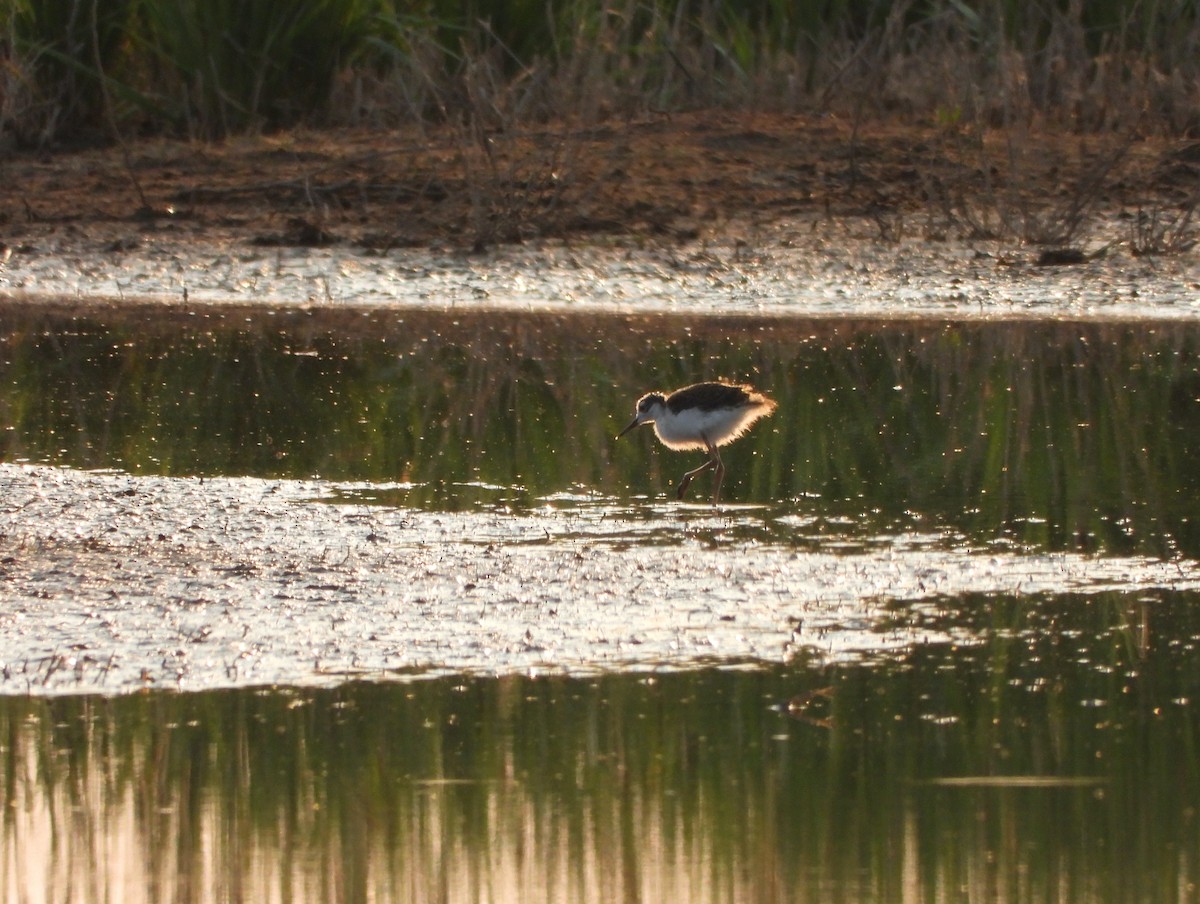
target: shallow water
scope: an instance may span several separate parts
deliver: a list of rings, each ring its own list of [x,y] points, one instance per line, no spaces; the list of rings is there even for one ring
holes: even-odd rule
[[[6,815],[0,835],[0,886],[10,900],[577,901],[889,901],[966,900],[1107,902],[1192,900],[1200,863],[1197,818],[1197,601],[1191,595],[1141,602],[1110,596],[996,595],[963,599],[987,639],[973,646],[928,642],[874,664],[758,666],[645,675],[613,673],[592,677],[445,678],[407,684],[351,683],[332,688],[0,700]]]
[[[0,834],[0,887],[10,900],[557,900],[1191,900],[1197,875],[1198,545],[1194,514],[1200,422],[1200,324],[1081,321],[970,322],[375,310],[11,304],[0,307],[0,629],[0,760],[8,809]],[[695,458],[664,451],[646,430],[615,441],[641,391],[717,376],[749,380],[776,397],[780,411],[727,451],[726,505],[674,502],[671,485]]]
[[[729,470],[724,497],[730,502],[791,504],[797,516],[959,532],[985,544],[1008,541],[1049,549],[1195,555],[1198,539],[1191,514],[1200,479],[1193,465],[1200,426],[1200,325],[1187,323],[906,321],[519,314],[307,309],[117,307],[108,311],[15,304],[0,307],[5,374],[0,403],[7,428],[0,440],[3,459],[145,475],[319,479],[351,501],[430,511],[465,511],[500,506],[522,511],[563,495],[613,500],[641,512],[640,499],[666,500],[672,483],[697,457],[663,451],[646,429],[615,442],[642,391],[716,377],[752,381],[779,401],[778,413],[724,453]],[[358,490],[332,486],[359,480]]]

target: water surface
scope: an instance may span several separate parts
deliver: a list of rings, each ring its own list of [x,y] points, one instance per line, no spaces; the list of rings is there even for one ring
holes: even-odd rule
[[[1200,434],[1200,325],[1063,322],[913,322],[528,314],[438,314],[407,312],[130,307],[83,312],[11,305],[0,309],[5,381],[0,390],[4,459],[162,475],[324,479],[389,485],[357,496],[428,510],[456,510],[497,503],[526,508],[555,493],[589,493],[626,499],[661,498],[696,458],[659,449],[647,429],[615,443],[641,392],[716,377],[752,381],[779,400],[779,413],[726,452],[729,502],[792,502],[797,513],[873,521],[909,518],[960,530],[990,542],[1002,537],[1044,548],[1194,554],[1198,541],[1190,506],[1197,493],[1197,438]]]
[[[345,684],[329,690],[246,690],[105,698],[0,698],[6,815],[0,831],[0,885],[9,899],[47,900],[546,901],[887,901],[968,900],[1112,902],[1190,900],[1200,864],[1197,819],[1197,599],[1140,601],[1109,597],[995,597],[963,601],[984,630],[979,645],[928,644],[871,665],[753,667],[642,675],[483,679],[453,677],[409,684]]]
[[[1194,527],[1200,435],[1200,327],[1186,323],[914,321],[302,309],[0,306],[0,782],[0,887],[8,900],[883,901],[1194,901],[1197,866],[1200,537]],[[779,412],[727,451],[726,505],[676,504],[671,484],[697,461],[659,448],[648,430],[614,441],[641,392],[719,376],[753,382],[779,401]]]

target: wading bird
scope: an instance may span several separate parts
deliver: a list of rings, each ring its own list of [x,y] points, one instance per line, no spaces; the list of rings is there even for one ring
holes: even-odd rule
[[[648,393],[638,400],[634,420],[618,434],[617,439],[637,426],[653,423],[658,440],[672,450],[705,450],[710,458],[704,464],[684,474],[677,489],[677,498],[682,499],[693,478],[710,469],[714,470],[713,506],[718,505],[725,471],[718,449],[741,436],[758,420],[772,414],[777,406],[774,401],[748,386],[719,382],[702,382],[682,388],[668,394],[657,391]]]

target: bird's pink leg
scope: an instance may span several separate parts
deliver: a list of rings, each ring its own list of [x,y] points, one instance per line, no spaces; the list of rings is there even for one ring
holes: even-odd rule
[[[713,503],[714,507],[718,504],[724,477],[725,469],[716,446],[711,443],[705,435],[701,434],[701,438],[704,442],[711,458],[702,465],[684,474],[677,490],[677,499],[682,499],[693,478],[710,469],[715,470],[715,483],[713,495]]]
[[[719,503],[719,499],[725,474],[725,468],[719,454],[717,447],[708,442],[707,437],[705,439],[711,458],[710,463],[714,468],[715,472],[714,477],[714,486],[712,503],[715,509]]]
[[[681,479],[677,491],[677,499],[682,499],[693,478],[702,473],[716,466],[716,462],[711,459],[699,467],[690,471],[685,473]]]

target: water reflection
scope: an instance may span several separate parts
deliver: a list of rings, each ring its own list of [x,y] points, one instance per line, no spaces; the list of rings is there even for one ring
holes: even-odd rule
[[[1113,594],[1089,597],[971,599],[941,615],[990,623],[981,643],[965,647],[931,643],[887,662],[820,668],[797,661],[785,666],[591,678],[452,678],[397,685],[348,685],[332,690],[274,690],[45,699],[0,698],[0,758],[4,795],[0,884],[9,900],[664,901],[1191,900],[1200,865],[1198,728],[1200,601],[1188,593],[1143,599]]]
[[[815,322],[740,319],[692,321],[685,318],[393,312],[137,308],[84,312],[7,304],[0,306],[0,412],[3,458],[164,474],[234,474],[385,482],[406,489],[389,500],[425,508],[458,509],[486,500],[521,506],[561,491],[660,498],[684,461],[650,442],[612,443],[634,398],[650,386],[671,387],[715,375],[755,381],[779,399],[780,414],[727,452],[729,502],[803,498],[805,509],[832,518],[875,512],[890,520],[918,515],[937,525],[1048,548],[1196,555],[1200,542],[1192,510],[1200,479],[1196,451],[1200,436],[1200,326],[1158,324]]]
[[[190,516],[271,522],[238,490],[209,512],[213,481],[170,490],[145,480],[117,519],[102,487],[88,512],[63,503],[43,516],[65,535],[107,541],[63,574],[53,603],[3,613],[15,631],[38,615],[77,645],[105,554],[139,593],[118,601],[127,631],[132,618],[163,619],[157,601],[211,631],[255,621],[295,634],[291,611],[335,612],[340,644],[365,656],[369,640],[392,655],[381,619],[416,618],[391,565],[356,571],[354,583],[311,578],[305,568],[360,569],[381,535],[399,536],[407,508],[469,509],[442,532],[452,539],[378,551],[385,558],[452,546],[552,544],[545,524],[569,527],[592,568],[626,571],[649,533],[671,518],[672,558],[741,563],[728,629],[748,633],[757,611],[785,665],[593,677],[438,678],[411,684],[0,700],[0,888],[8,900],[976,901],[1191,900],[1196,895],[1200,599],[1159,580],[1107,581],[1116,557],[1068,557],[1103,586],[1139,586],[1137,593],[957,594],[952,598],[869,580],[845,617],[904,640],[876,654],[820,665],[814,657],[833,604],[812,553],[923,579],[906,552],[961,551],[978,562],[1009,547],[1195,556],[1200,327],[1150,325],[881,323],[143,308],[82,312],[0,305],[0,455],[143,473],[320,477],[331,501],[365,520],[354,560],[321,561],[332,533],[288,530],[287,561],[276,562],[275,533],[259,568],[230,555],[203,599],[204,561],[179,571],[152,501],[169,497]],[[751,379],[774,394],[780,413],[728,452],[728,498],[756,507],[718,516],[660,501],[681,460],[647,440],[613,444],[631,403],[644,390],[714,376]],[[532,611],[502,580],[476,593],[463,619],[428,629],[527,633]],[[630,620],[661,611],[655,630],[674,631],[693,591],[660,608],[635,585],[606,580]],[[431,598],[461,601],[449,565],[425,572]],[[0,578],[14,598],[28,555],[0,562]],[[170,594],[143,573],[182,574],[183,590]],[[154,659],[184,659],[181,645],[152,645]],[[198,661],[218,635],[189,634]],[[1060,571],[1067,557],[1027,556]]]

